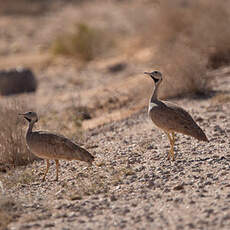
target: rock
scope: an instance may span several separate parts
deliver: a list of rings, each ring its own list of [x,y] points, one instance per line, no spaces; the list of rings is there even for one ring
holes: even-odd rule
[[[81,200],[82,198],[82,196],[78,194],[74,194],[70,196],[70,198],[72,201],[77,200]]]
[[[195,227],[196,226],[192,223],[188,223],[188,227],[194,229]]]
[[[109,72],[115,73],[118,72],[123,71],[126,67],[127,66],[126,63],[124,63],[120,62],[122,63],[117,63],[112,65],[108,67]]]
[[[92,117],[91,112],[89,108],[85,106],[78,106],[77,108],[76,106],[76,110],[75,108],[77,116],[81,118],[83,120],[88,120],[92,119]]]
[[[196,120],[198,122],[203,122],[205,120],[201,117],[197,117]]]
[[[154,180],[149,180],[148,183],[147,187],[150,188],[154,187],[155,185]]]
[[[48,223],[44,225],[44,228],[51,228],[55,226],[55,224],[53,223]]]
[[[0,172],[5,173],[6,173],[9,168],[8,167],[1,164],[0,165]]]
[[[172,189],[176,190],[180,190],[184,189],[184,185],[182,184],[176,186]]]
[[[150,222],[154,222],[154,218],[149,215],[147,215],[146,218],[146,220]]]
[[[225,133],[224,129],[222,129],[219,125],[215,125],[214,127],[214,131],[220,133]]]
[[[112,194],[110,198],[111,201],[116,201],[118,199],[115,197],[116,196]]]
[[[4,189],[3,184],[0,180],[0,192],[3,193],[4,193]]]
[[[9,95],[23,93],[28,92],[32,92],[36,91],[37,86],[37,82],[34,75],[30,69],[26,68],[16,68],[18,69],[2,70],[0,72],[0,94],[3,95]]]

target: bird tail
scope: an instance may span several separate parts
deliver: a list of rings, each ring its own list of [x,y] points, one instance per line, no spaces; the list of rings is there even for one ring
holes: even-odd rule
[[[90,164],[91,166],[93,162],[95,158],[95,157],[85,149],[83,148],[81,148],[80,154],[81,152],[80,157],[81,159],[80,160],[84,161]]]
[[[200,127],[199,128],[198,130],[200,131],[196,132],[196,134],[194,136],[195,138],[201,141],[209,142],[209,141],[206,135]]]

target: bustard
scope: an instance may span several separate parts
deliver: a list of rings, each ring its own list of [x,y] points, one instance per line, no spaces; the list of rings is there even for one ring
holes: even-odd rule
[[[161,72],[157,71],[143,73],[150,76],[154,80],[155,88],[149,103],[149,107],[148,112],[149,116],[155,125],[166,133],[169,140],[171,148],[168,154],[169,161],[171,155],[172,160],[175,160],[174,150],[175,136],[175,132],[176,132],[191,136],[199,140],[204,141],[208,141],[208,140],[205,134],[202,130],[196,123],[187,111],[180,107],[176,105],[169,102],[158,100],[158,92],[160,85],[162,81],[162,76]]]
[[[77,160],[84,161],[91,165],[95,158],[86,150],[65,137],[61,135],[56,134],[45,131],[34,131],[32,130],[35,123],[38,122],[38,115],[34,112],[28,112],[21,115],[29,122],[29,126],[26,135],[26,141],[28,146],[32,153],[41,158],[46,159],[47,165],[44,175],[42,180],[45,181],[45,178],[50,166],[49,160],[55,160],[56,166],[56,180],[58,180],[59,166],[59,159],[72,160]]]

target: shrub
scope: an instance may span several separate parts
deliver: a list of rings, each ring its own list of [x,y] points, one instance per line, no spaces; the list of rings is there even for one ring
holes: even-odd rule
[[[217,1],[213,0],[207,1],[203,0],[187,1],[173,1],[168,0],[160,2],[152,19],[151,26],[152,26],[151,35],[147,34],[151,39],[152,44],[157,45],[156,58],[154,61],[154,66],[159,66],[162,71],[168,77],[163,88],[164,96],[172,96],[187,92],[203,93],[209,89],[209,80],[206,75],[208,66],[215,68],[227,63],[230,61],[230,32],[228,26],[230,22],[229,5],[228,1]]]
[[[21,105],[16,103],[17,102],[13,102],[6,105],[1,105],[0,110],[0,130],[1,128],[0,137],[0,163],[8,165],[24,165],[28,163],[33,161],[36,157],[27,149],[25,139],[24,120],[17,115],[21,112],[24,111]]]
[[[52,52],[56,55],[61,55],[74,56],[84,61],[89,61],[93,59],[109,48],[112,44],[112,40],[108,38],[108,36],[104,33],[101,30],[92,28],[87,25],[83,23],[79,23],[81,24],[77,24],[76,28],[73,33],[69,34],[68,33],[58,37],[53,43],[51,48]]]

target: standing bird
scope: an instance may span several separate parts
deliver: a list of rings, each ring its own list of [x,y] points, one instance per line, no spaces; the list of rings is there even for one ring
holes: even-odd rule
[[[45,181],[45,178],[50,166],[49,160],[54,159],[56,164],[56,180],[58,180],[59,166],[59,159],[72,160],[77,160],[84,161],[91,165],[94,160],[94,156],[93,156],[86,150],[65,137],[61,135],[56,134],[45,131],[32,131],[34,125],[38,120],[38,115],[34,112],[28,112],[21,115],[29,122],[29,126],[26,135],[26,141],[28,146],[32,153],[41,158],[46,159],[47,167],[42,180]]]
[[[175,160],[174,151],[175,135],[175,131],[176,132],[191,136],[199,140],[209,142],[205,134],[202,130],[196,123],[187,111],[180,107],[176,105],[166,101],[162,101],[158,99],[158,93],[159,87],[162,81],[162,76],[161,72],[157,71],[143,73],[150,76],[154,80],[155,88],[152,96],[150,100],[149,105],[148,113],[151,119],[156,126],[164,131],[167,135],[170,142],[171,149],[167,156],[170,161],[170,155],[173,161]]]

